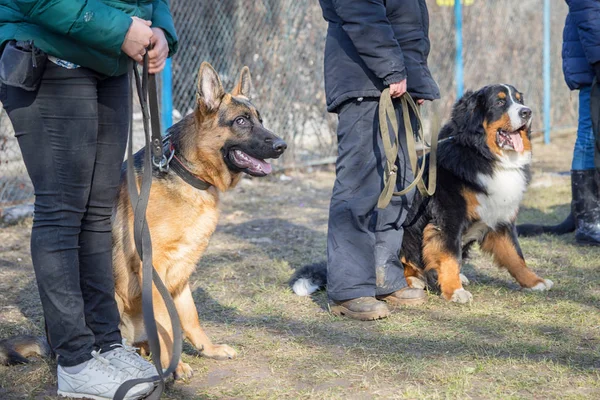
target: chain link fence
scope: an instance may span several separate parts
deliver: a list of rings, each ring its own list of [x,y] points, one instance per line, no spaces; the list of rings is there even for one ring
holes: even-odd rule
[[[323,88],[323,57],[326,28],[318,2],[314,0],[223,0],[217,1],[171,0],[171,8],[180,39],[180,49],[172,63],[174,121],[194,110],[197,72],[202,61],[209,61],[220,75],[227,91],[232,89],[242,67],[249,65],[254,85],[253,101],[261,111],[267,127],[286,139],[289,147],[283,158],[276,163],[280,167],[304,166],[333,160],[336,152],[335,137],[336,118],[326,112]],[[490,83],[510,83],[523,92],[527,103],[534,111],[534,130],[542,130],[543,80],[542,76],[543,46],[542,0],[468,0],[463,10],[464,77],[466,89],[475,89]],[[429,59],[430,68],[440,87],[442,99],[424,106],[423,113],[426,131],[438,129],[448,117],[455,99],[454,65],[455,53],[453,8],[438,6],[437,2],[452,3],[445,0],[427,0],[430,16],[431,53]],[[552,2],[552,48],[552,110],[551,120],[553,131],[576,126],[577,96],[570,93],[562,78],[561,57],[562,30],[567,10],[565,2]],[[8,205],[31,200],[32,192],[8,118],[4,112],[0,115],[0,209]]]
[[[197,71],[202,61],[209,61],[220,75],[226,90],[232,89],[242,67],[248,64],[252,75],[254,87],[253,99],[262,114],[266,126],[287,140],[289,147],[279,164],[298,165],[332,156],[335,150],[334,141],[335,119],[326,113],[323,86],[323,56],[325,24],[322,19],[318,2],[311,0],[267,0],[259,1],[225,0],[216,2],[173,0],[171,6],[180,39],[180,50],[173,60],[173,88],[175,117],[190,112],[194,109]]]

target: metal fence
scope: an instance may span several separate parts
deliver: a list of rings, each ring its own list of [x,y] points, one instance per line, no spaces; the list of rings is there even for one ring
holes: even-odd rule
[[[326,113],[323,89],[323,57],[326,28],[318,2],[314,0],[171,0],[171,8],[180,39],[180,48],[172,63],[174,121],[194,109],[197,71],[202,61],[209,61],[220,74],[227,90],[232,88],[242,66],[249,65],[254,85],[254,102],[260,110],[267,126],[287,140],[289,148],[278,166],[300,166],[331,159],[335,154],[335,117]],[[542,12],[543,0],[467,0],[463,9],[464,80],[466,89],[475,89],[486,84],[500,82],[512,84],[525,94],[526,101],[534,110],[534,129],[541,130],[543,96],[542,63],[543,33]],[[427,0],[430,16],[430,36],[432,48],[429,60],[430,68],[441,89],[442,99],[424,106],[423,114],[427,130],[438,129],[447,118],[455,100],[454,64],[455,54],[453,9],[437,3],[452,4],[451,0]],[[552,105],[551,122],[554,130],[576,126],[577,96],[570,94],[563,80],[561,65],[562,30],[567,9],[563,1],[554,1],[551,10]],[[32,193],[7,116],[3,112],[0,116],[0,206],[30,200]]]
[[[323,69],[322,65],[325,27],[317,0],[269,0],[257,1],[227,0],[214,2],[173,0],[171,6],[180,39],[180,50],[173,60],[173,90],[175,115],[184,114],[191,111],[194,106],[197,71],[202,60],[210,62],[220,74],[226,89],[232,89],[242,67],[248,65],[251,71],[254,87],[253,98],[269,128],[286,138],[289,146],[280,164],[298,164],[333,155],[334,151],[333,141],[334,119],[326,113],[323,89]]]

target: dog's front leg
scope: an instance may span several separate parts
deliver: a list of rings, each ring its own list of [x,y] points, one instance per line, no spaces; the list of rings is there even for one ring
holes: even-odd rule
[[[460,237],[457,233],[452,232],[450,228],[445,229],[441,229],[433,224],[428,224],[423,231],[423,248],[422,253],[426,271],[433,270],[437,271],[438,281],[442,296],[447,300],[459,303],[467,303],[472,301],[472,294],[464,289],[460,277],[460,244],[457,239]]]
[[[541,278],[528,268],[526,264],[520,247],[518,241],[514,224],[509,227],[503,227],[495,231],[491,231],[486,235],[481,244],[481,250],[492,255],[496,264],[500,267],[506,268],[519,284],[525,289],[537,291],[543,291],[548,290],[553,286],[553,282],[549,280]]]
[[[181,322],[183,330],[185,336],[200,353],[205,357],[222,360],[227,359],[232,359],[237,356],[237,352],[229,346],[224,344],[213,344],[200,325],[200,323],[196,307],[194,302],[189,284],[187,284],[183,290],[174,299],[175,303]]]

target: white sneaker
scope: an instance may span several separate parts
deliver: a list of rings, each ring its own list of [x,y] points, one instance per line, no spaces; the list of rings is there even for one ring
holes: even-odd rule
[[[116,344],[112,345],[113,349],[104,353],[103,356],[114,366],[135,378],[146,378],[159,375],[154,365],[137,353],[138,348],[127,345],[126,339],[123,339],[122,344]]]
[[[111,363],[98,352],[94,351],[92,353],[93,358],[88,361],[85,366],[80,372],[72,374],[68,373],[59,365],[57,369],[58,391],[59,396],[75,398],[90,398],[96,400],[109,400],[113,399],[116,392],[120,385],[133,377],[111,365]],[[125,400],[136,400],[146,396],[155,388],[151,383],[144,383],[135,386],[125,395]]]

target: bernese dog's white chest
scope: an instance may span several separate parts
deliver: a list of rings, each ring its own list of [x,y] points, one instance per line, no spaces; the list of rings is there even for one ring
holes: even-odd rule
[[[520,168],[502,168],[495,171],[492,176],[480,174],[479,180],[483,187],[487,189],[487,194],[478,194],[477,199],[479,204],[477,211],[482,222],[491,228],[496,229],[498,224],[509,223],[513,221],[516,217],[520,203],[526,190],[527,180],[524,171]]]

